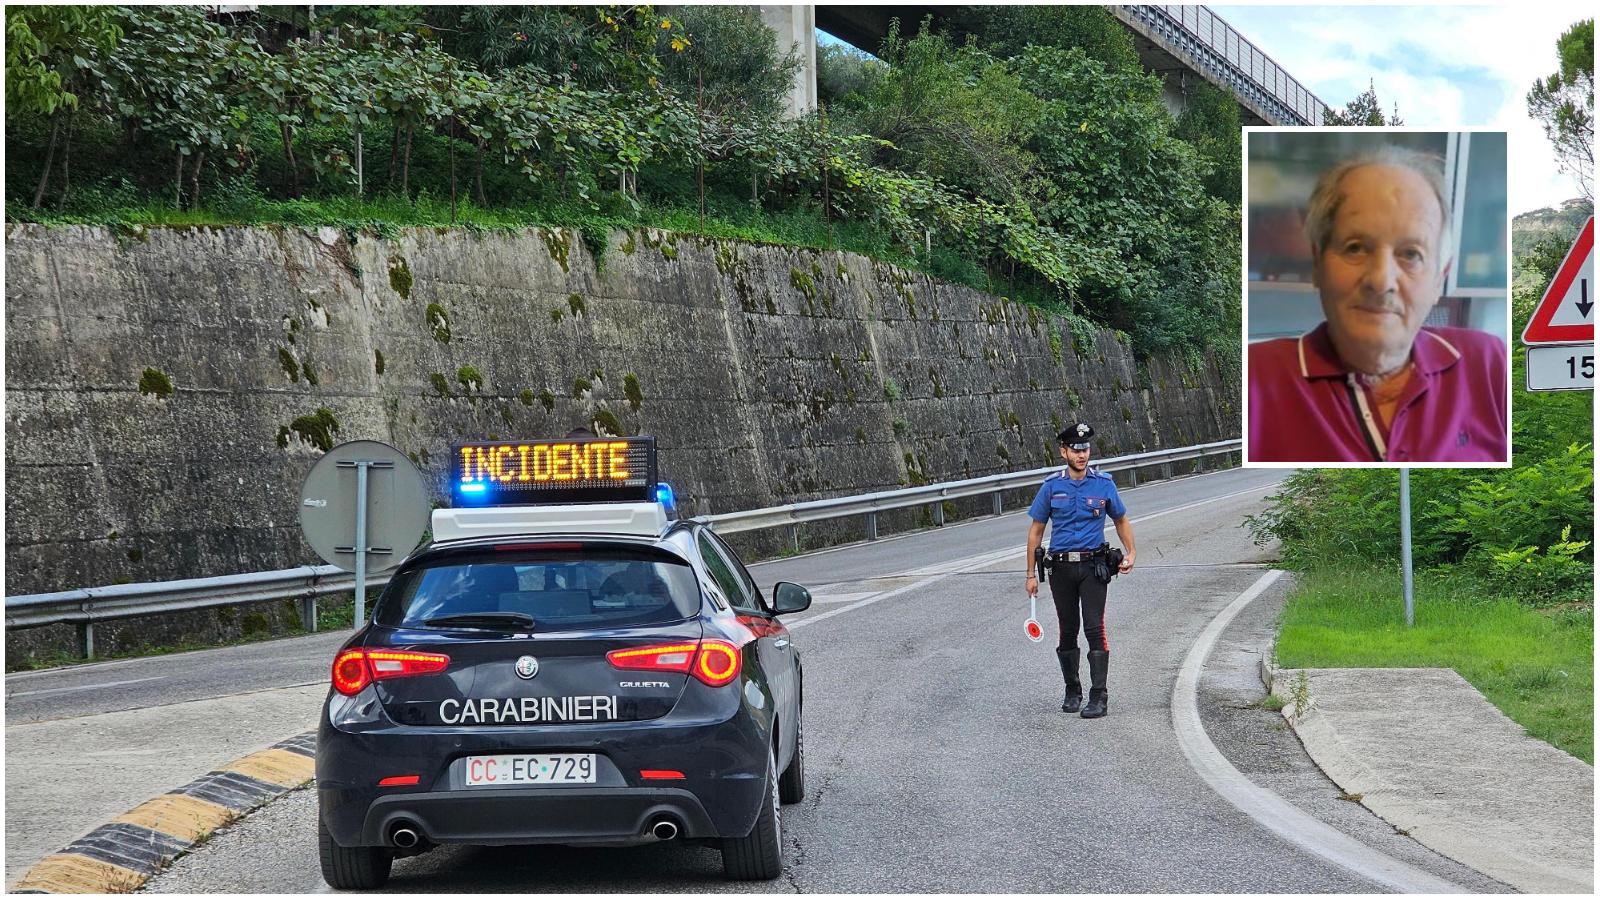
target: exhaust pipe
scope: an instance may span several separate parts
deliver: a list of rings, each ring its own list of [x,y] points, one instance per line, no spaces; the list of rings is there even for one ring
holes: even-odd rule
[[[678,834],[679,829],[676,823],[670,819],[663,818],[654,823],[650,830],[650,834],[658,840],[663,841],[673,840]]]
[[[403,849],[410,849],[418,845],[420,838],[418,833],[410,823],[402,822],[392,828],[390,834],[390,842],[393,846]]]

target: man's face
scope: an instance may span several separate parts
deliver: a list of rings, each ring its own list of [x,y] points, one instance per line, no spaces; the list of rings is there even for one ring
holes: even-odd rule
[[[1347,173],[1340,183],[1341,200],[1326,243],[1314,260],[1314,279],[1335,349],[1348,367],[1374,375],[1403,365],[1422,323],[1439,299],[1445,276],[1440,247],[1442,209],[1425,179],[1409,169],[1370,164]]]
[[[1073,471],[1082,472],[1086,470],[1090,454],[1090,449],[1077,450],[1065,446],[1061,448],[1062,457]]]

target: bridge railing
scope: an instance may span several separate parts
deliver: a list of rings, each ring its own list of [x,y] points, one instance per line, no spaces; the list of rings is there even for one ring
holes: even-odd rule
[[[1125,19],[1132,19],[1151,32],[1148,36],[1166,44],[1168,50],[1177,49],[1229,85],[1280,124],[1321,125],[1326,105],[1249,40],[1205,6],[1155,5],[1122,5],[1114,8]]]
[[[183,612],[255,602],[290,600],[299,602],[303,627],[312,632],[317,627],[316,597],[354,590],[354,575],[328,564],[271,571],[157,582],[103,586],[48,593],[13,596],[5,598],[5,624],[8,629],[70,623],[79,629],[80,651],[85,658],[93,658],[95,623],[170,612]],[[880,512],[929,505],[935,525],[943,525],[945,501],[986,494],[993,495],[993,513],[1002,514],[1002,492],[1037,485],[1043,477],[1060,469],[1056,466],[1023,471],[703,517],[719,532],[734,533],[786,527],[790,544],[798,549],[798,528],[802,523],[864,515],[867,540],[877,539],[877,516]],[[1201,468],[1206,458],[1240,451],[1241,441],[1237,439],[1096,460],[1095,466],[1103,471],[1128,472],[1130,485],[1138,484],[1135,469],[1195,460]],[[388,584],[389,574],[368,576],[370,588]]]

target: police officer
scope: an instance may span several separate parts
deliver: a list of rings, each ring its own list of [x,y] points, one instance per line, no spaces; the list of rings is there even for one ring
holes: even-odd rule
[[[1108,701],[1106,686],[1109,649],[1103,618],[1108,584],[1114,574],[1131,571],[1136,553],[1132,529],[1111,475],[1089,468],[1090,442],[1095,432],[1091,426],[1079,422],[1058,434],[1065,467],[1044,482],[1030,507],[1029,514],[1027,594],[1031,597],[1038,591],[1038,569],[1046,568],[1061,630],[1057,652],[1065,683],[1063,712],[1080,712],[1085,719],[1105,716]],[[1087,642],[1091,686],[1087,704],[1083,703],[1077,640],[1081,612],[1081,625]],[[1113,522],[1123,551],[1113,550],[1103,537],[1107,518]],[[1038,555],[1047,520],[1052,524],[1049,552]]]

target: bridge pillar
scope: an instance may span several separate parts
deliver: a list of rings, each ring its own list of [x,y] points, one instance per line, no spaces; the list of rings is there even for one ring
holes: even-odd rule
[[[795,52],[800,59],[800,66],[795,74],[786,99],[785,113],[788,118],[797,118],[817,109],[817,82],[815,24],[814,6],[809,5],[762,5],[758,7],[763,24],[775,31],[777,47],[780,53]]]

